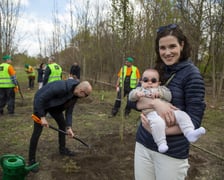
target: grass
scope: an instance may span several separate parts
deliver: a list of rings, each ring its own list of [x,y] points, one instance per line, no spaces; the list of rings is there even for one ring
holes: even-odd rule
[[[114,137],[114,134],[118,134],[122,137],[122,134],[132,133],[135,135],[139,120],[139,112],[132,111],[130,119],[122,119],[120,113],[115,118],[107,119],[113,105],[116,95],[116,91],[99,88],[95,83],[93,86],[93,92],[90,97],[78,101],[73,114],[73,128],[78,135],[89,143],[95,143],[99,141],[104,137]],[[27,153],[29,145],[29,139],[31,135],[33,127],[33,123],[31,117],[33,96],[36,91],[28,91],[27,88],[28,81],[25,73],[22,68],[18,68],[17,75],[19,81],[24,95],[24,102],[17,93],[16,97],[16,110],[17,116],[6,116],[0,117],[0,135],[1,139],[0,146],[1,154],[14,153],[21,155],[27,159]],[[221,157],[224,157],[224,144],[223,133],[224,125],[223,121],[224,117],[223,108],[222,110],[223,104],[221,101],[214,109],[209,103],[210,97],[206,97],[207,101],[207,106],[202,125],[206,128],[207,132],[195,145],[214,153]],[[221,180],[224,175],[223,169],[224,165],[224,161],[209,153],[199,149],[192,147],[190,160],[191,166],[191,177],[195,177],[192,179],[203,179],[208,180],[212,179]],[[55,153],[55,148],[57,139],[56,132],[47,128],[42,134],[37,156],[44,162],[48,160],[50,165],[53,166],[52,161],[52,153]],[[81,171],[79,165],[74,161],[66,159],[62,159],[62,161],[66,166],[63,167],[66,172],[72,172]],[[103,148],[101,145],[98,153],[104,153],[104,149],[109,144],[109,149],[116,144],[110,144],[110,138],[105,143]],[[70,145],[74,146],[78,149],[81,144],[73,140],[68,142]],[[92,156],[88,154],[86,158],[93,159],[95,162],[86,161],[90,164],[95,164],[97,159],[92,158],[100,155]],[[57,128],[55,121],[49,118],[49,123]],[[47,170],[52,168],[46,164],[41,166]],[[61,167],[57,167],[57,163],[53,165],[60,171]],[[124,151],[133,151],[134,149],[127,149]],[[106,154],[105,159],[110,155],[111,154]],[[43,173],[39,176],[43,178]],[[106,180],[106,174],[104,174],[105,178]],[[128,170],[125,166],[124,169]]]

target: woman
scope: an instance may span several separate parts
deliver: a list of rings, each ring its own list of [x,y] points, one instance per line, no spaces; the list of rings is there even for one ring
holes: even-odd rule
[[[157,30],[157,35],[155,43],[155,49],[157,57],[156,66],[155,68],[159,71],[161,78],[162,84],[167,86],[171,91],[172,95],[172,100],[170,104],[159,99],[137,103],[137,109],[141,110],[147,108],[153,108],[161,116],[165,119],[167,127],[166,130],[166,137],[169,149],[166,153],[162,154],[158,152],[158,148],[153,139],[147,118],[143,115],[141,115],[141,123],[138,129],[136,137],[135,156],[135,180],[184,180],[187,175],[187,171],[189,167],[188,161],[189,151],[189,143],[182,133],[178,125],[176,125],[173,110],[178,108],[186,112],[191,118],[196,130],[200,127],[205,108],[204,98],[205,94],[204,82],[197,67],[189,60],[190,54],[190,46],[188,40],[178,25],[174,24],[161,27]]]
[[[45,64],[43,63],[42,62],[37,70],[38,72],[38,80],[37,78],[38,84],[38,89],[42,88],[43,84],[43,80],[45,69]]]

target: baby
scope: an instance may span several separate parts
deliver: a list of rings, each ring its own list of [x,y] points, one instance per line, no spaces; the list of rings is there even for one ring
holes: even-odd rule
[[[160,98],[166,101],[170,102],[172,97],[170,90],[165,86],[160,86],[159,75],[159,73],[154,69],[146,69],[143,73],[141,83],[141,87],[137,87],[137,88],[132,90],[129,95],[129,100],[132,101],[137,101],[141,98]],[[153,138],[158,147],[158,151],[162,153],[165,153],[169,148],[166,141],[166,137],[165,130],[166,126],[165,122],[157,113],[157,112],[151,109],[145,109],[147,110],[143,110],[143,112],[146,116],[149,121]],[[198,140],[200,136],[206,133],[206,132],[205,128],[201,127],[197,129],[196,130],[191,120],[189,115],[185,112],[180,110],[175,110],[174,112],[177,124],[178,124],[184,135],[186,137],[189,142],[194,142]]]

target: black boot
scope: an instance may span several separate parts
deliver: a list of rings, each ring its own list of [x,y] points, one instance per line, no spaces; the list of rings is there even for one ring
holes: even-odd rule
[[[61,155],[70,156],[75,156],[75,154],[72,150],[71,152],[68,148],[60,148],[59,151]]]
[[[130,113],[130,110],[129,109],[125,109],[125,118],[128,118]]]
[[[118,112],[118,110],[113,108],[111,114],[110,116],[109,114],[109,118],[115,117]]]

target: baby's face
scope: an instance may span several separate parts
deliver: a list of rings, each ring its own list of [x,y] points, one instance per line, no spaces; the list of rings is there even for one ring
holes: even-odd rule
[[[159,76],[158,72],[153,70],[146,70],[143,74],[141,82],[142,87],[146,89],[149,88],[155,88],[159,86],[160,85]]]

